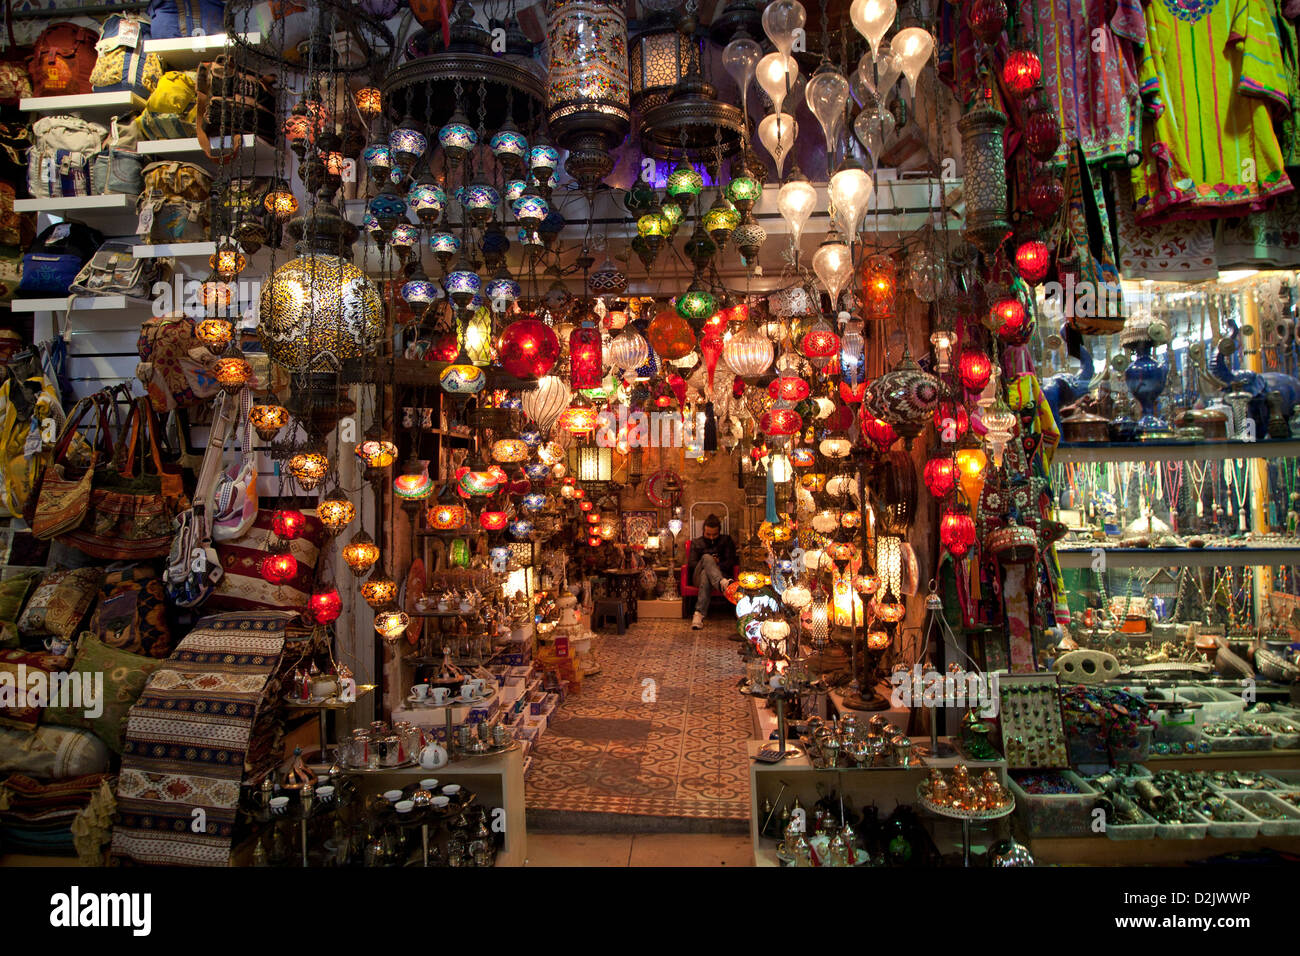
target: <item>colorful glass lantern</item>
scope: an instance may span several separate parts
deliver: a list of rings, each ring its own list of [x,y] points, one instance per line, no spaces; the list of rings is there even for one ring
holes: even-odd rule
[[[354,92],[354,101],[359,113],[368,119],[376,118],[382,111],[382,94],[380,90],[374,87],[363,87]]]
[[[682,300],[678,299],[678,311],[662,311],[653,318],[646,330],[646,337],[649,345],[664,361],[676,361],[691,353],[695,347],[696,337],[686,319],[679,314],[682,308]],[[685,296],[694,294],[688,291]]]
[[[968,198],[964,237],[986,255],[992,257],[1010,232],[1007,203],[1008,180],[1005,161],[1004,140],[1007,117],[993,102],[991,84],[983,85],[971,106],[957,123],[962,137],[962,154],[965,173],[963,189]],[[983,5],[1002,4],[1002,0],[975,0],[970,10]]]
[[[250,407],[249,418],[250,423],[260,438],[264,441],[271,441],[280,430],[289,423],[289,413],[287,409],[277,404],[267,403],[258,403]]]
[[[304,491],[311,491],[321,482],[329,471],[330,463],[328,457],[321,452],[306,450],[297,453],[290,457],[288,464],[289,471]]]
[[[407,223],[400,223],[393,228],[389,241],[391,246],[401,262],[405,263],[409,258],[412,249],[418,244],[420,235],[420,227]]]
[[[341,615],[342,603],[341,596],[336,588],[329,587],[315,592],[310,596],[307,609],[303,615],[313,623],[319,625],[326,625],[335,621]]]
[[[604,370],[601,346],[601,332],[591,323],[586,322],[574,329],[569,339],[570,373],[570,387],[577,389],[587,389],[600,387],[603,378]]]
[[[509,305],[517,301],[522,291],[519,282],[514,279],[503,264],[501,268],[497,273],[488,283],[485,288],[484,293],[494,312],[503,312],[509,309]]]
[[[945,401],[940,403],[933,413],[934,426],[939,433],[940,439],[946,442],[959,440],[969,430],[969,414],[965,406],[959,403]]]
[[[458,104],[451,118],[438,132],[439,143],[452,166],[459,164],[478,143],[478,134],[468,123],[467,119]]]
[[[422,225],[431,226],[439,223],[447,202],[446,192],[437,184],[430,181],[421,181],[413,185],[407,195],[408,206],[413,210]]]
[[[866,371],[865,342],[861,333],[851,328],[841,337],[839,353],[839,371],[841,378],[841,385],[856,388],[865,385]]]
[[[775,400],[789,402],[797,402],[807,398],[810,393],[810,385],[801,377],[785,375],[775,379],[768,385],[768,394]]]
[[[373,575],[360,586],[360,592],[363,598],[370,607],[377,610],[392,604],[398,595],[398,584],[380,570]]]
[[[774,346],[770,339],[762,334],[751,322],[747,323],[725,343],[722,356],[723,360],[735,375],[743,379],[755,379],[764,374],[771,365],[775,354]]]
[[[862,424],[863,430],[867,436],[882,452],[887,450],[897,441],[899,436],[892,425],[880,418],[864,414]]]
[[[367,168],[368,175],[372,182],[388,182],[392,166],[391,151],[387,143],[372,143],[363,149],[362,158]]]
[[[988,459],[979,442],[974,436],[968,435],[959,446],[954,456],[959,484],[969,506],[975,509],[978,505],[985,481]]]
[[[645,340],[633,327],[629,326],[611,341],[608,355],[610,367],[625,375],[643,365],[649,356],[649,346]]]
[[[427,499],[432,492],[433,484],[428,471],[429,462],[410,458],[405,464],[402,473],[395,477],[393,483],[393,491],[396,496],[406,501],[417,501]]]
[[[461,242],[459,238],[448,232],[435,232],[430,235],[428,241],[431,250],[445,268],[460,250]]]
[[[442,531],[451,531],[458,530],[464,527],[468,520],[468,511],[463,505],[455,504],[439,503],[428,508],[426,515],[429,525],[433,530]]]
[[[508,513],[504,511],[483,511],[479,517],[479,521],[480,527],[484,530],[494,532],[504,530],[508,522]]]
[[[488,184],[480,181],[475,183],[468,188],[462,200],[462,204],[472,222],[481,227],[486,225],[491,219],[495,213],[500,197],[495,188]]]
[[[503,127],[493,135],[489,142],[489,147],[496,158],[503,166],[512,171],[521,169],[528,155],[529,147],[526,139],[518,130],[513,128],[513,123]]]
[[[1045,279],[1050,267],[1051,253],[1046,243],[1039,239],[1029,239],[1019,245],[1015,254],[1016,267],[1022,279],[1031,286],[1037,285]]]
[[[407,175],[424,153],[428,144],[427,138],[419,131],[413,118],[408,114],[390,134],[388,142],[393,167],[402,173]]]
[[[703,220],[703,226],[713,240],[720,246],[725,243],[732,233],[741,224],[741,214],[734,208],[730,202],[720,195],[706,213]]]
[[[687,291],[678,297],[676,307],[677,315],[696,326],[702,327],[702,323],[714,313],[716,305],[716,298],[697,281],[693,281]]]
[[[439,375],[439,384],[443,391],[449,394],[472,395],[482,391],[486,385],[486,375],[481,367],[466,363],[458,363],[447,366]]]
[[[934,457],[927,461],[923,471],[923,480],[930,494],[937,499],[943,500],[956,488],[957,472],[957,467],[952,457],[948,456]]]
[[[233,395],[249,385],[253,380],[254,374],[252,366],[242,352],[233,348],[218,358],[213,367],[213,375],[222,390]]]
[[[502,368],[509,374],[521,379],[539,378],[547,374],[554,366],[561,353],[559,341],[554,330],[544,322],[534,318],[518,318],[509,324],[502,333],[497,351]]]
[[[272,516],[272,531],[283,540],[288,541],[296,539],[306,530],[307,524],[306,518],[301,511],[292,508],[286,509],[282,508],[275,511]]]
[[[976,536],[974,522],[969,514],[963,510],[947,509],[940,520],[940,540],[946,550],[956,558],[962,558],[976,542]]]
[[[356,513],[355,505],[336,489],[327,496],[319,501],[317,507],[317,515],[318,519],[327,532],[332,535],[337,536],[355,519]]]
[[[491,364],[492,330],[492,316],[488,309],[481,307],[475,310],[462,327],[461,344],[467,357],[475,366],[486,367]]]
[[[816,465],[816,455],[812,448],[801,446],[791,450],[791,456],[792,464],[798,468],[807,468]],[[824,483],[824,475],[822,479]]]
[[[935,371],[941,375],[947,374],[951,367],[951,353],[957,342],[956,334],[952,330],[944,329],[938,329],[931,334],[930,339],[934,351]]]
[[[762,185],[758,180],[748,175],[734,177],[728,184],[726,191],[726,199],[742,214],[748,212],[762,195]]]
[[[481,292],[481,280],[477,273],[472,269],[469,262],[462,256],[454,270],[448,274],[445,280],[445,287],[448,298],[458,306],[464,308],[470,305],[475,296]]]
[[[195,334],[212,352],[218,353],[226,348],[232,340],[234,328],[232,321],[221,318],[206,318],[197,323],[195,327]]]
[[[529,453],[528,447],[522,440],[514,438],[498,439],[493,443],[491,451],[493,460],[504,464],[511,463],[517,463],[527,460]]]
[[[1033,98],[1033,104],[1025,115],[1023,132],[1025,145],[1031,155],[1042,162],[1051,160],[1061,145],[1061,130],[1058,114],[1044,90],[1040,86]]]
[[[1019,44],[1009,52],[1003,65],[1002,74],[1003,82],[1009,90],[1019,96],[1024,96],[1036,86],[1041,78],[1042,66],[1040,57],[1030,44]]]
[[[410,618],[407,613],[398,608],[387,608],[377,612],[374,619],[374,627],[377,633],[386,641],[395,641],[409,628]]]
[[[343,560],[352,572],[359,577],[364,576],[379,561],[380,551],[373,539],[362,529],[344,547],[341,553]]]
[[[265,209],[279,220],[283,221],[288,219],[298,211],[299,205],[297,200],[290,189],[282,182],[269,189],[263,201]]]
[[[759,423],[760,430],[769,437],[781,437],[795,434],[802,428],[803,422],[799,414],[790,408],[773,408],[761,416]]]
[[[867,318],[878,320],[893,319],[897,285],[896,266],[893,257],[886,255],[878,254],[870,257],[866,265],[864,281],[865,314]]]
[[[580,397],[576,402],[560,414],[557,424],[562,429],[576,435],[588,435],[595,431],[599,424],[599,411]]]
[[[666,191],[670,201],[680,206],[689,206],[703,189],[703,176],[682,159],[669,175],[666,181]]]
[[[958,363],[958,376],[964,388],[972,392],[982,391],[988,383],[992,373],[992,365],[988,356],[981,350],[968,347],[962,351]]]
[[[1004,291],[994,296],[990,307],[989,325],[1001,334],[1004,328],[1009,330],[1008,334],[1014,334],[1024,327],[1027,317],[1027,313],[1024,303],[1012,291]]]
[[[275,586],[280,586],[294,579],[298,575],[299,566],[295,556],[285,550],[278,550],[267,554],[261,560],[259,566],[259,574],[263,580]]]
[[[560,152],[543,137],[539,137],[541,141],[535,142],[529,152],[529,166],[531,172],[539,182],[545,182],[551,178],[558,167]]]
[[[551,211],[549,204],[542,196],[529,193],[525,193],[512,202],[511,209],[521,227],[527,230],[536,230],[547,218]]]

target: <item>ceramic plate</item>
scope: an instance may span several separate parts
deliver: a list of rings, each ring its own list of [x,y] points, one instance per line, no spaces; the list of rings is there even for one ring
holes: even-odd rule
[[[414,603],[424,594],[426,587],[426,576],[424,563],[421,558],[416,558],[412,563],[405,582],[403,603],[405,611],[411,616],[405,635],[411,645],[417,645],[421,635],[423,626],[423,618],[416,617],[417,610]]]

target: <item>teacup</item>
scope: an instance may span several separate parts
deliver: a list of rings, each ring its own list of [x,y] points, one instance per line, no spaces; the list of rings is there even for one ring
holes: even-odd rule
[[[450,797],[439,795],[432,798],[432,806],[439,809],[446,808],[450,802]]]
[[[385,791],[383,797],[393,804],[402,799],[402,791],[399,789],[394,789]]]
[[[439,782],[436,778],[424,778],[419,781],[421,789],[432,791],[437,790]]]
[[[460,793],[461,787],[457,784],[446,784],[442,789],[443,794],[450,798],[456,797]]]
[[[430,688],[428,684],[421,684],[413,685],[411,688],[411,694],[418,700],[425,700],[428,696]]]
[[[395,812],[402,814],[409,813],[414,807],[414,802],[411,800],[399,800],[394,805]]]
[[[429,689],[429,697],[434,704],[441,705],[446,703],[450,694],[450,688],[441,687],[433,687]]]
[[[71,646],[70,642],[66,639],[55,637],[50,637],[45,640],[44,645],[48,652],[56,656],[66,656]]]
[[[473,681],[468,681],[460,687],[460,696],[463,701],[473,701],[478,695],[478,689]]]
[[[336,788],[332,785],[324,785],[316,788],[316,797],[323,803],[328,803],[333,800]]]
[[[269,804],[272,813],[279,815],[283,815],[287,810],[289,802],[289,797],[285,796],[277,796],[270,799]]]

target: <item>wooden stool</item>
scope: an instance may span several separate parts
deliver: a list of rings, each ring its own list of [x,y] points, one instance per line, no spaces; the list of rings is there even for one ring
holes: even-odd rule
[[[594,605],[591,617],[592,627],[602,627],[612,617],[615,622],[617,634],[622,635],[626,630],[626,614],[624,601],[614,598],[598,599]]]

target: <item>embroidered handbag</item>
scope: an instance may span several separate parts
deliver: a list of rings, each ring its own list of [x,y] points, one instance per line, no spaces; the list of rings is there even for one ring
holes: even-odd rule
[[[182,314],[172,314],[147,320],[142,326],[137,344],[140,361],[135,374],[144,384],[156,413],[163,414],[176,408],[194,407],[209,399],[220,389],[209,367],[214,358],[196,335],[193,321]]]
[[[159,571],[151,565],[130,565],[125,567],[108,569],[101,587],[99,599],[91,618],[89,630],[105,645],[127,652],[165,659],[171,652],[173,639],[166,612],[166,594]]]
[[[49,540],[80,527],[87,515],[96,464],[111,457],[112,447],[105,408],[99,394],[79,401],[67,419],[49,465],[36,480],[29,500],[35,504],[25,515],[35,538]],[[66,456],[82,422],[93,409],[97,413],[96,438],[93,443],[90,462],[79,475],[70,475]]]
[[[90,79],[96,60],[96,47],[99,37],[96,32],[69,22],[59,22],[47,27],[36,40],[27,65],[33,91],[37,97],[60,95],[87,94],[91,92]]]
[[[144,43],[151,38],[149,22],[137,16],[112,14],[106,19],[96,46],[98,57],[90,79],[92,90],[96,92],[128,91],[146,100],[156,87],[163,71],[160,57],[155,53],[144,53]]]
[[[86,518],[76,530],[64,534],[61,540],[96,558],[134,561],[167,556],[171,548],[175,515],[189,506],[179,466],[163,464],[157,434],[158,425],[151,406],[145,397],[135,399],[111,469],[97,475],[93,483]]]
[[[209,200],[212,183],[212,176],[196,164],[174,161],[150,163],[143,171],[144,187],[137,204],[142,216],[149,210],[149,237],[153,242],[162,243],[207,238],[209,227]]]

